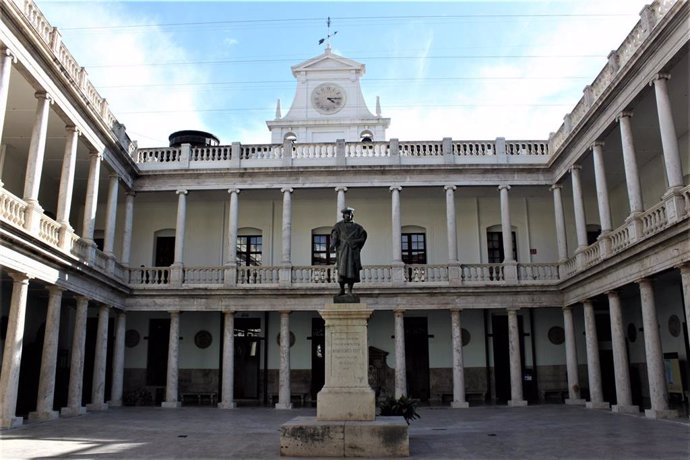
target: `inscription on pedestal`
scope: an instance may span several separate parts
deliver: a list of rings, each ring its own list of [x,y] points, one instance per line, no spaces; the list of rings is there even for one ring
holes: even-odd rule
[[[361,347],[361,343],[356,334],[343,333],[333,332],[332,336],[331,351],[331,356],[332,360],[330,372],[331,378],[337,374],[341,375],[338,371],[345,373],[356,371],[355,367],[360,361]]]

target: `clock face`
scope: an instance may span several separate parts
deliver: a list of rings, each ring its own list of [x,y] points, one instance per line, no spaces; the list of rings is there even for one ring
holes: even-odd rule
[[[314,108],[319,112],[326,115],[334,114],[343,108],[345,103],[346,97],[345,91],[338,85],[330,83],[324,83],[316,87],[313,91],[311,97],[311,101]]]

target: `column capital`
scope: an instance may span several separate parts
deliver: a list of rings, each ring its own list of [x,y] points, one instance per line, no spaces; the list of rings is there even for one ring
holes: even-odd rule
[[[504,189],[508,191],[511,189],[511,186],[507,184],[501,184],[498,186],[498,190],[500,191]]]
[[[603,148],[605,144],[605,142],[601,141],[595,141],[590,145],[590,149],[593,150],[597,147],[599,148]]]
[[[168,313],[172,316],[179,316],[181,313],[181,311],[179,310],[169,310]]]
[[[52,97],[46,92],[44,91],[39,91],[34,94],[35,98],[40,100],[42,99],[46,100],[50,103],[54,102],[53,101]]]
[[[66,125],[65,128],[66,132],[69,133],[76,133],[77,136],[80,136],[82,134],[80,129],[78,128],[74,125]]]
[[[506,310],[509,315],[516,315],[517,313],[520,309],[519,307],[507,307]]]
[[[14,282],[24,282],[28,283],[29,280],[34,278],[33,277],[26,273],[20,272],[11,272],[7,274],[12,278]]]
[[[348,191],[348,188],[345,186],[336,186],[335,189],[336,192],[341,192],[339,191],[346,192]]]
[[[608,296],[619,296],[619,294],[618,290],[614,289],[607,291],[604,293]]]
[[[224,309],[223,312],[224,316],[228,316],[232,315],[234,316],[236,312],[232,309]]]
[[[390,186],[389,189],[391,192],[397,190],[399,193],[402,189],[402,186],[398,185],[392,185],[394,186]]]
[[[553,184],[549,189],[549,191],[553,191],[562,189],[563,187],[563,185],[559,183],[555,183],[557,184]]]
[[[86,302],[88,305],[88,303],[91,299],[90,298],[83,295],[75,295],[74,297],[78,304],[80,302]]]
[[[454,312],[461,313],[463,310],[463,308],[457,307],[453,307],[455,308],[451,308],[448,310],[452,313],[456,313]]]
[[[56,285],[48,285],[50,286],[46,286],[46,290],[50,293],[52,294],[66,291],[66,289],[60,286]]]
[[[8,48],[7,47],[3,47],[1,53],[4,57],[8,57],[11,59],[12,63],[16,63],[17,62],[17,58],[15,54]]]
[[[238,194],[242,191],[238,188],[230,188],[226,191],[230,194],[234,194],[232,193]]]
[[[404,315],[404,314],[406,310],[404,309],[394,309],[393,311],[395,316],[400,316]]]
[[[120,180],[120,175],[115,172],[111,172],[110,174],[109,172],[109,177],[111,180],[114,179]]]
[[[92,158],[94,158],[102,161],[103,157],[103,156],[102,152],[94,150],[93,150],[89,152],[89,156]]]
[[[566,305],[562,307],[562,310],[565,311],[572,311],[572,309],[573,305]]]
[[[591,305],[592,305],[592,300],[588,298],[584,299],[580,302],[584,305],[583,306],[588,304]]]
[[[573,171],[580,171],[582,168],[582,166],[578,164],[573,164],[569,169],[572,175]]]
[[[444,188],[444,190],[449,191],[454,191],[458,188],[454,185],[445,185]]]
[[[679,269],[681,272],[682,273],[690,273],[690,262],[683,262],[685,263],[678,264],[675,268]]]
[[[187,195],[188,193],[188,191],[184,189],[178,189],[177,191],[176,189],[176,194],[181,195]]]
[[[282,193],[292,193],[294,191],[292,187],[284,186],[286,187],[282,187],[281,190]]]
[[[129,190],[125,192],[125,195],[132,198],[136,196],[136,192],[132,190]]]
[[[662,80],[670,80],[672,76],[668,73],[658,73],[656,74],[655,74],[651,81],[649,83],[650,86],[653,86],[657,81]]]
[[[289,315],[291,312],[291,310],[280,310],[280,314],[283,315]]]
[[[643,284],[647,285],[651,284],[651,279],[649,278],[642,278],[635,280],[634,283],[639,285],[643,285]]]
[[[631,111],[621,111],[616,117],[616,121],[619,122],[623,118],[632,118],[633,114],[633,112]]]

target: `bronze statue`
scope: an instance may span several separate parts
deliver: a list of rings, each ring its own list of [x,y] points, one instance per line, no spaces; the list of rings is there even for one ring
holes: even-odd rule
[[[342,210],[343,219],[335,224],[331,232],[331,249],[335,249],[336,253],[336,266],[338,273],[338,280],[340,287],[340,291],[337,297],[346,295],[356,302],[358,301],[352,291],[354,283],[360,282],[360,275],[361,265],[360,252],[365,243],[367,238],[367,234],[363,227],[353,221],[354,213],[354,209],[348,207]],[[347,295],[344,289],[347,284]]]

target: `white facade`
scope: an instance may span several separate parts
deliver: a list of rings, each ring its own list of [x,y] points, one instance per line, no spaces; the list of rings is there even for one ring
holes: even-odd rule
[[[369,113],[358,85],[364,66],[328,52],[293,68],[298,87],[289,113],[269,123],[273,144],[136,148],[31,0],[3,0],[0,34],[0,143],[2,147],[0,202],[1,317],[6,321],[0,389],[3,427],[15,426],[23,415],[43,419],[105,409],[106,405],[206,403],[229,409],[236,403],[289,405],[314,402],[320,379],[319,347],[323,339],[318,312],[338,289],[332,265],[316,265],[315,236],[327,235],[343,203],[356,209],[355,219],[370,235],[362,254],[362,282],[354,288],[374,312],[369,324],[371,386],[381,394],[408,394],[434,404],[500,402],[515,406],[557,399],[625,412],[644,409],[649,417],[675,416],[676,398],[687,391],[674,374],[659,372],[665,364],[687,374],[690,273],[690,156],[688,136],[688,1],[656,1],[641,13],[641,20],[549,140],[443,140],[423,142],[384,138],[389,120]],[[277,335],[286,322],[291,333],[289,361],[281,358]],[[373,135],[371,142],[360,142],[365,129]],[[458,371],[457,352],[462,352],[462,373]],[[279,384],[281,370],[292,377]],[[321,85],[338,86],[314,94]]]

